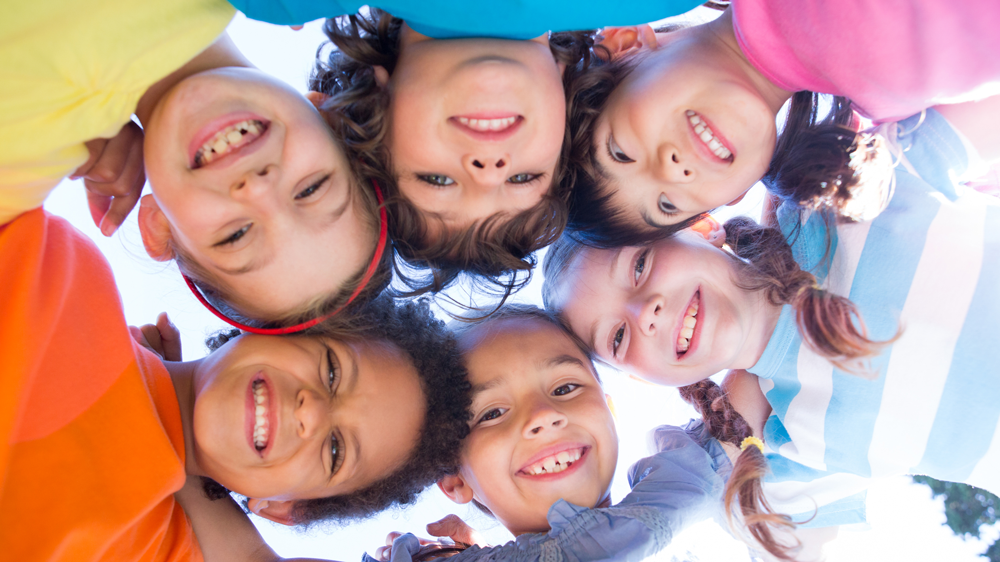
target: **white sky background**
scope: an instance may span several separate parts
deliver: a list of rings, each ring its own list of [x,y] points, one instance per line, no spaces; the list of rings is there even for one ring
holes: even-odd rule
[[[133,324],[152,323],[159,312],[166,310],[182,333],[185,360],[205,356],[204,336],[226,326],[200,306],[187,289],[175,267],[154,262],[146,257],[133,213],[120,231],[109,239],[103,237],[90,219],[81,181],[64,181],[44,204],[49,211],[66,218],[95,241],[112,266],[125,309],[126,319]],[[946,526],[941,500],[931,500],[929,489],[904,477],[878,484],[869,491],[869,530],[857,532],[844,531],[829,552],[829,561],[974,561],[1000,533],[1000,529],[986,529],[981,540],[956,538]],[[410,509],[387,513],[373,520],[343,528],[316,528],[307,533],[284,528],[261,519],[253,519],[268,542],[281,556],[306,556],[352,561],[383,543],[386,533],[393,530],[410,531],[424,536],[424,525],[452,512],[460,515],[485,532],[491,541],[498,544],[511,538],[505,529],[469,507],[454,505],[436,489],[431,489]],[[616,502],[628,492],[626,477],[628,466],[648,453],[645,441],[649,429],[662,424],[681,425],[697,414],[679,399],[676,390],[634,381],[619,373],[601,369],[606,389],[613,397],[618,417],[620,458],[612,493]],[[259,67],[303,91],[318,46],[325,40],[319,22],[313,22],[300,32],[248,20],[239,14],[228,30],[244,54]],[[659,560],[735,561],[748,559],[746,548],[712,523],[704,523],[682,534]],[[516,295],[515,300],[541,305],[540,291],[542,276],[538,270],[529,286]],[[736,211],[758,216],[761,189],[759,185]],[[467,298],[459,290],[452,295],[461,301]]]

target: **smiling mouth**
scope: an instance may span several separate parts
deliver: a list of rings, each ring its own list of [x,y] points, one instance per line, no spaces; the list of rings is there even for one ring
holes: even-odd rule
[[[193,160],[192,168],[198,168],[209,164],[257,140],[268,128],[268,124],[263,121],[255,119],[248,119],[220,129],[196,151]]]
[[[679,359],[683,357],[689,349],[698,320],[697,316],[700,305],[700,289],[695,294],[688,306],[683,321],[682,326],[677,338],[675,350]]]
[[[587,451],[588,447],[580,447],[562,451],[548,456],[533,463],[521,469],[519,472],[525,475],[532,476],[539,476],[555,474],[562,472],[570,468],[582,458]]]
[[[701,116],[692,110],[687,110],[686,115],[690,125],[698,137],[709,149],[718,158],[729,162],[733,162],[733,154],[731,150],[724,145],[722,140],[718,137]]]
[[[270,435],[270,425],[268,420],[269,398],[270,398],[267,386],[263,380],[255,380],[252,384],[252,389],[254,404],[253,444],[259,454],[267,447]]]
[[[499,141],[507,139],[517,131],[525,121],[524,116],[513,114],[501,116],[475,116],[467,115],[450,117],[449,122],[469,136],[480,141]]]

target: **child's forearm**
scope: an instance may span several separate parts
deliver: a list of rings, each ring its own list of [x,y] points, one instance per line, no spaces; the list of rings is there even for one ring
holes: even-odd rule
[[[203,555],[206,562],[274,562],[282,560],[308,562],[325,562],[320,559],[283,559],[274,552],[263,539],[245,512],[230,497],[212,501],[204,494],[200,477],[189,476],[184,487],[173,495],[190,520]]]

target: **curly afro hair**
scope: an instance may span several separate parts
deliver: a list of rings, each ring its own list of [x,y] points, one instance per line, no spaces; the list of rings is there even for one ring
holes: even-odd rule
[[[389,296],[381,296],[354,311],[349,317],[341,317],[309,330],[307,334],[349,340],[382,340],[396,346],[408,355],[417,370],[426,402],[423,427],[409,457],[401,467],[365,488],[343,495],[298,501],[292,511],[295,523],[305,525],[326,521],[347,522],[365,519],[387,508],[412,503],[425,488],[447,474],[458,471],[461,440],[470,432],[468,422],[471,403],[471,387],[459,353],[455,337],[446,329],[444,323],[433,317],[427,299],[396,304]],[[229,330],[209,337],[205,344],[213,351],[240,335],[238,330]],[[228,491],[211,480],[205,482],[206,495],[215,498],[224,496]]]

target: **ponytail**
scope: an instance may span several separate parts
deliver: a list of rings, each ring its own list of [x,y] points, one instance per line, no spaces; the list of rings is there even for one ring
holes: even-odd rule
[[[772,305],[791,304],[796,313],[796,324],[803,340],[809,348],[845,372],[868,377],[862,363],[879,353],[883,347],[897,338],[899,334],[886,341],[873,341],[867,337],[867,331],[858,309],[849,299],[829,292],[819,287],[814,276],[800,268],[793,256],[792,251],[781,232],[776,229],[764,227],[745,217],[736,217],[725,222],[726,241],[736,255],[751,263],[739,281],[741,287],[747,290],[764,290]]]

